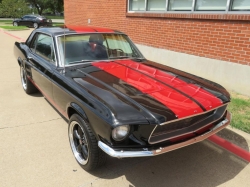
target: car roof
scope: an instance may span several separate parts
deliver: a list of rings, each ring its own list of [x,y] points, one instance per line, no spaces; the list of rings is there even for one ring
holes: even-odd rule
[[[33,16],[37,17],[41,15],[32,14],[28,14],[23,16]]]
[[[85,33],[110,33],[125,34],[121,32],[116,30],[101,27],[87,26],[65,26],[63,27],[42,27],[35,30],[38,32],[42,32],[55,36],[66,34]]]

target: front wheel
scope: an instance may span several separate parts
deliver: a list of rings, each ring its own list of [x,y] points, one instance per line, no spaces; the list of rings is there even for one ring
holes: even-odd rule
[[[35,29],[39,27],[38,23],[33,23],[33,26]]]
[[[13,26],[18,26],[18,23],[17,22],[13,22]]]
[[[27,94],[31,94],[37,92],[37,91],[36,87],[32,84],[30,80],[28,79],[26,71],[24,67],[20,66],[20,74],[22,86],[24,90]]]
[[[69,125],[68,132],[70,145],[75,158],[80,166],[81,166],[84,170],[89,171],[97,168],[106,163],[106,155],[98,146],[97,140],[90,127],[88,123],[83,120],[78,114],[73,114],[69,121]]]

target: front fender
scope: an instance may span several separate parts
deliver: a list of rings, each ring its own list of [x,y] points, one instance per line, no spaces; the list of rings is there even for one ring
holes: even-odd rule
[[[86,114],[82,108],[77,104],[73,102],[69,104],[68,103],[67,110],[68,118],[70,118],[71,114],[71,108],[74,110],[82,117],[88,122],[89,122],[88,118]]]

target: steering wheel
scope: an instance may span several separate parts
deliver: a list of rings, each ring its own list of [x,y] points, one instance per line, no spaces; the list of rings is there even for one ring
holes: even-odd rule
[[[122,49],[118,48],[116,49],[109,49],[108,53],[109,51],[109,55],[116,54],[117,56],[117,52],[125,53],[124,52]]]
[[[118,48],[116,49],[113,50],[124,52],[123,53],[125,52],[121,49],[119,48]]]

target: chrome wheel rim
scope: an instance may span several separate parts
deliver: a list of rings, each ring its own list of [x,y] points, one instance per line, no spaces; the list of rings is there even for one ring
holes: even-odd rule
[[[89,152],[88,143],[86,136],[83,129],[79,124],[77,121],[73,121],[70,123],[69,132],[69,138],[71,147],[74,155],[76,159],[80,164],[85,165],[88,161]]]
[[[34,28],[37,28],[39,26],[37,25],[39,24],[35,23],[33,24]]]
[[[27,79],[26,72],[22,66],[21,68],[21,79],[22,85],[25,90],[27,89]]]
[[[18,25],[15,21],[13,25],[15,26],[19,26]]]

